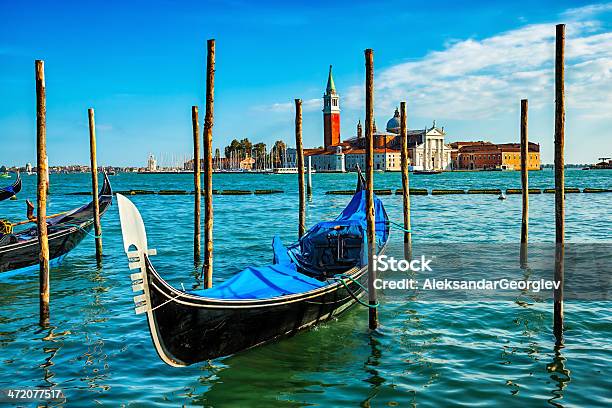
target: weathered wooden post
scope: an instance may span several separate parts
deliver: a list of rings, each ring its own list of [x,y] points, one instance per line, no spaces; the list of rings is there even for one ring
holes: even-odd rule
[[[521,233],[520,262],[521,268],[527,268],[527,262],[528,227],[529,205],[529,192],[528,181],[529,159],[528,136],[528,100],[524,98],[521,102],[521,117],[520,132],[521,154],[521,173],[522,195],[522,214]]]
[[[94,112],[93,107],[88,109],[90,144],[90,161],[92,177],[92,192],[94,216],[95,248],[96,246],[96,261],[99,266],[102,262],[102,230],[100,220],[100,213],[98,197],[98,169],[97,162],[96,139]]]
[[[46,91],[44,71],[44,61],[36,59],[35,64],[36,99],[37,121],[37,220],[39,251],[39,294],[40,298],[39,309],[39,325],[46,328],[49,324],[50,316],[49,258],[49,249],[47,232],[46,209],[47,188],[48,182],[46,147]]]
[[[411,231],[410,208],[409,183],[409,163],[408,150],[406,108],[406,102],[400,102],[400,127],[401,149],[401,172],[403,192],[403,210],[404,232],[404,255],[405,259],[410,260],[412,259]]]
[[[555,270],[555,281],[561,282],[558,290],[554,291],[554,334],[558,345],[563,344],[563,322],[564,318],[563,297],[564,275],[564,225],[565,215],[564,166],[564,138],[565,116],[564,71],[565,29],[565,24],[557,24],[556,29],[555,87],[555,161],[554,165],[555,173],[555,229],[556,233]]]
[[[198,106],[192,106],[192,116],[193,144],[194,148],[193,157],[194,183],[194,263],[196,266],[200,264],[201,258],[201,177],[200,154],[200,144],[199,127]]]
[[[210,38],[207,42],[207,63],[206,86],[206,105],[204,129],[204,151],[205,173],[204,183],[205,197],[205,247],[204,266],[203,270],[204,274],[204,284],[205,288],[212,288],[213,262],[213,217],[212,182],[212,135],[214,112],[214,85],[215,63],[215,40]]]
[[[299,215],[298,238],[301,238],[305,232],[305,203],[304,180],[304,161],[302,137],[302,99],[295,99],[296,112],[295,115],[295,127],[296,149],[296,164],[298,172],[299,202]]]
[[[311,156],[308,156],[308,160],[307,177],[307,192],[308,196],[312,196],[312,167]]]
[[[366,107],[365,123],[366,129],[366,190],[367,232],[368,254],[368,271],[369,277],[368,282],[369,306],[369,328],[373,330],[378,327],[377,298],[374,283],[376,279],[373,257],[375,255],[376,247],[375,218],[373,192],[374,187],[373,166],[373,128],[374,106],[373,96],[374,92],[373,53],[372,49],[365,49],[366,81],[365,89],[366,99],[365,103]]]

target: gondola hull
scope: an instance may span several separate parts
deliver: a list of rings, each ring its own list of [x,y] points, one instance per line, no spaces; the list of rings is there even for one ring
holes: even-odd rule
[[[77,246],[93,228],[93,202],[82,207],[68,212],[60,217],[48,219],[49,260],[53,260],[63,257]],[[39,245],[36,227],[31,227],[26,230],[3,237],[0,247],[0,273],[24,268],[39,264]],[[99,194],[99,200],[100,216],[104,214],[112,202],[112,190],[109,181],[105,174],[103,185]]]
[[[11,198],[21,191],[22,185],[22,181],[18,172],[17,174],[17,178],[13,185],[2,188],[0,188],[0,201],[6,200]]]
[[[37,239],[33,239],[25,242],[19,242],[0,247],[0,273],[20,269],[38,264],[39,260],[39,248]],[[72,228],[52,234],[48,236],[49,248],[49,260],[57,259],[65,255],[78,245],[92,228],[92,222],[88,225],[77,228]]]
[[[203,298],[178,291],[167,284],[157,273],[146,256],[145,267],[147,284],[143,285],[150,330],[156,350],[163,361],[174,366],[183,366],[236,353],[284,337],[291,336],[300,331],[339,315],[357,302],[341,282],[334,283],[316,290],[289,297],[285,296],[276,299],[258,300],[224,300]],[[355,271],[351,275],[353,279],[365,286],[367,279],[366,267]],[[346,286],[356,297],[363,297],[364,293],[358,284],[346,281]]]

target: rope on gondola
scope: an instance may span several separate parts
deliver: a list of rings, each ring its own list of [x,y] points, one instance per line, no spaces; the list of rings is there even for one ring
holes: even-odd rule
[[[13,224],[9,221],[4,219],[0,219],[0,236],[3,235],[7,235],[12,234],[13,230]]]
[[[379,302],[373,305],[368,304],[360,300],[350,289],[346,283],[347,282],[343,279],[347,279],[356,284],[361,288],[364,292],[369,293],[367,288],[365,288],[362,284],[351,277],[347,275],[340,274],[332,278],[341,282],[349,294],[360,304],[366,307],[371,308],[376,308],[379,306]]]
[[[402,224],[399,224],[390,220],[386,220],[388,221],[378,221],[377,224],[380,224],[388,222],[390,225],[397,229],[401,231],[408,232],[412,232],[411,230],[407,230]]]
[[[99,234],[101,235],[96,235],[91,233],[84,228],[77,224],[61,224],[64,226],[73,227],[79,229],[87,234],[87,235],[92,236],[92,237],[97,239],[102,237],[102,233]]]

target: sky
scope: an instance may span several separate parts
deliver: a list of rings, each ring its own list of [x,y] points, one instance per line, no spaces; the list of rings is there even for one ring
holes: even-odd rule
[[[357,120],[364,118],[364,48],[374,49],[375,77],[375,114],[377,127],[382,130],[401,100],[407,102],[409,128],[420,129],[435,123],[446,130],[446,141],[485,140],[500,142],[519,142],[520,99],[529,99],[529,139],[541,145],[542,163],[553,162],[554,114],[554,47],[555,23],[567,23],[566,56],[566,163],[595,163],[598,157],[612,155],[612,2],[568,1],[459,2],[453,1],[301,1],[255,2],[236,0],[223,1],[37,2],[0,0],[0,165],[23,165],[36,159],[34,59],[44,59],[47,91],[47,130],[49,165],[87,164],[89,160],[87,108],[95,108],[99,164],[122,166],[145,166],[149,152],[168,162],[192,152],[191,105],[198,105],[204,121],[206,39],[216,38],[216,67],[213,145],[222,150],[233,138],[273,144],[279,138],[294,146],[294,98],[304,99],[304,146],[313,147],[323,145],[322,99],[330,63],[340,98],[342,139],[355,136]]]

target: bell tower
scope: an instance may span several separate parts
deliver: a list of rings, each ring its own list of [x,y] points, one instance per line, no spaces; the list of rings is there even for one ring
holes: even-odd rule
[[[332,146],[338,145],[340,142],[340,119],[339,96],[336,91],[332,73],[332,66],[330,65],[326,91],[323,96],[324,106],[323,110],[324,116],[324,147],[327,149]]]

